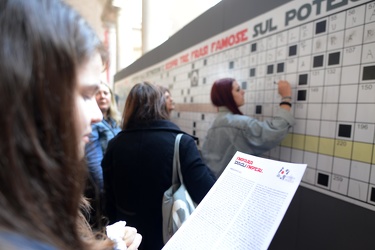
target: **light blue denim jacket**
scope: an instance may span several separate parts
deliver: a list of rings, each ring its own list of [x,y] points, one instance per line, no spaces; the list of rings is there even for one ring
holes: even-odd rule
[[[278,112],[271,120],[261,121],[245,115],[238,115],[231,113],[226,107],[219,107],[219,114],[208,131],[205,141],[202,147],[202,156],[205,162],[218,178],[237,151],[253,155],[258,156],[275,147],[284,139],[287,134],[290,127],[294,125],[295,120],[291,113],[285,109],[279,108]]]
[[[85,149],[86,153],[86,159],[89,170],[92,176],[94,177],[95,181],[99,186],[101,191],[103,188],[103,177],[101,163],[109,141],[116,135],[121,131],[121,130],[114,120],[110,118],[108,121],[103,119],[101,122],[92,125],[92,132],[90,136],[90,140]]]

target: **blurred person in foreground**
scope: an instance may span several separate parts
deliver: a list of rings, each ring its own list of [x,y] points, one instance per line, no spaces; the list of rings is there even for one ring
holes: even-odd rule
[[[89,209],[83,193],[88,172],[87,167],[84,163],[84,148],[89,139],[92,124],[101,120],[102,116],[95,99],[103,66],[104,47],[93,31],[81,16],[63,2],[58,0],[0,0],[0,90],[2,94],[0,101],[0,109],[5,115],[1,117],[0,142],[0,249],[42,249],[46,250],[61,249],[67,250],[106,249],[113,249],[115,243],[103,233],[92,231],[83,213]],[[124,237],[129,249],[137,249],[140,243],[141,237],[134,228],[127,227]]]

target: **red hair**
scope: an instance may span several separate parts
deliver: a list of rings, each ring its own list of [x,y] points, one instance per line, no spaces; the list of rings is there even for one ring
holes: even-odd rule
[[[223,79],[216,80],[213,85],[211,89],[211,100],[214,106],[218,107],[223,106],[227,107],[233,114],[236,114],[243,115],[243,114],[239,109],[237,105],[234,100],[232,92],[232,86],[235,79],[231,78],[221,78]]]

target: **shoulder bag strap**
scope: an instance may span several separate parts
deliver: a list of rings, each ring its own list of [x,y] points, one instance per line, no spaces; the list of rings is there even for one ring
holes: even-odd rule
[[[181,184],[183,183],[182,175],[181,172],[180,167],[179,148],[180,141],[183,134],[181,133],[176,136],[175,143],[174,151],[173,164],[172,183],[173,184],[179,183],[178,179],[179,179]]]

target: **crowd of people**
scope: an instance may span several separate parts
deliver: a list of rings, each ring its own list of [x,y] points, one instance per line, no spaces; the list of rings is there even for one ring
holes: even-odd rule
[[[105,140],[105,149],[99,154],[102,159],[100,168],[103,172],[104,194],[105,198],[102,207],[109,224],[124,220],[132,226],[136,228],[143,237],[139,249],[156,250],[161,249],[164,245],[162,231],[162,213],[161,198],[171,184],[171,180],[175,139],[178,133],[184,133],[180,145],[180,159],[182,172],[185,185],[195,203],[198,205],[216,181],[235,153],[239,151],[255,155],[259,155],[277,146],[285,137],[295,121],[290,111],[291,107],[291,87],[287,81],[279,81],[278,86],[278,91],[281,97],[280,109],[272,120],[263,121],[244,115],[239,109],[244,103],[244,92],[234,78],[223,78],[214,82],[211,91],[211,103],[218,108],[218,115],[209,130],[201,154],[198,150],[195,137],[181,130],[177,125],[170,121],[170,115],[174,108],[174,103],[169,90],[165,87],[155,85],[145,81],[135,84],[130,91],[126,98],[121,125],[122,130],[110,140]],[[100,100],[96,98],[100,107]]]
[[[199,204],[237,151],[255,155],[260,155],[278,145],[285,137],[295,121],[290,111],[292,94],[290,84],[286,81],[278,82],[278,92],[281,97],[280,108],[272,120],[261,121],[243,114],[239,108],[245,104],[244,92],[234,78],[223,78],[214,82],[211,91],[211,103],[218,108],[218,115],[209,130],[201,153],[198,149],[195,137],[183,131],[170,120],[170,114],[175,108],[171,93],[167,88],[144,81],[135,84],[129,92],[121,118],[111,87],[101,81],[101,75],[108,59],[106,49],[93,30],[79,14],[61,0],[0,0],[0,62],[0,90],[2,94],[0,108],[3,112],[0,135],[0,249],[114,249],[116,244],[106,232],[106,226],[121,221],[127,221],[122,239],[129,250],[140,249],[161,249],[164,245],[162,233],[162,194],[171,186],[174,145],[177,134],[183,133],[179,149],[182,173],[185,185],[195,203]]]

